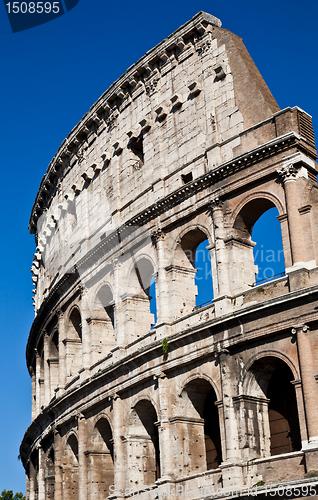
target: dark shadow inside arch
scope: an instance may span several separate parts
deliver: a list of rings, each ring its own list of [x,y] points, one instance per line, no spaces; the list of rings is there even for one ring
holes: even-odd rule
[[[268,402],[268,415],[270,442],[270,454],[275,455],[301,450],[301,441],[298,411],[295,389],[292,383],[294,378],[291,370],[284,361],[275,357],[269,356],[260,359],[253,364],[249,371],[253,375],[251,390],[260,390],[260,396],[267,398]]]
[[[216,404],[217,399],[216,394],[210,383],[206,380],[202,379],[195,379],[188,383],[184,390],[188,397],[192,407],[198,416],[204,420],[204,434],[205,450],[207,470],[214,469],[220,465],[222,461],[222,454],[219,416]],[[191,407],[185,412],[191,412]]]
[[[114,328],[115,317],[114,316],[114,306],[113,295],[109,285],[103,285],[100,289],[97,294],[97,298],[99,301],[101,306],[104,310],[106,314],[106,315],[111,321],[113,328]]]
[[[82,341],[82,331],[81,316],[79,311],[75,308],[72,312],[70,316],[70,322],[74,335],[76,331],[76,333],[79,339],[80,338]],[[75,337],[76,339],[76,334]]]
[[[215,393],[212,388],[207,395],[206,398],[203,412],[204,424],[205,444],[206,448],[207,470],[214,469],[220,465],[222,461],[221,441],[220,432],[218,410],[216,404],[216,397]]]
[[[130,420],[131,432],[136,434],[139,438],[140,442],[144,442],[143,447],[148,449],[149,454],[148,458],[147,473],[144,477],[145,484],[152,484],[161,477],[160,464],[160,456],[159,437],[157,421],[158,421],[156,410],[149,400],[141,400],[136,405],[133,410]],[[148,445],[151,440],[152,446]],[[147,445],[147,439],[149,440]]]
[[[72,433],[67,442],[73,454],[72,456],[73,456],[77,463],[78,459],[78,441],[75,435],[73,434]]]
[[[293,378],[291,371],[286,365],[282,364],[277,367],[270,380],[268,387],[267,396],[270,400],[269,405],[269,418],[271,438],[271,455],[275,455],[289,452],[301,450],[301,439],[299,427],[298,414],[295,390],[291,382]]]

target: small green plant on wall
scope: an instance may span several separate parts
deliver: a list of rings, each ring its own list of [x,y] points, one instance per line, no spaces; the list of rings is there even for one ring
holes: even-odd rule
[[[168,350],[169,346],[169,344],[166,338],[165,337],[162,341],[162,349],[164,354],[166,354]]]

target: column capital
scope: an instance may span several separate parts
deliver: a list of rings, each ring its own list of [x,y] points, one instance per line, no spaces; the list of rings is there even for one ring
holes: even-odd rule
[[[84,417],[83,413],[79,412],[77,414],[76,412],[75,418],[78,422],[84,420],[85,420],[85,415]]]
[[[117,393],[113,393],[109,395],[108,398],[109,401],[117,401],[115,400],[120,399],[120,397]]]
[[[120,259],[121,258],[115,257],[111,260],[111,262],[113,270],[118,269],[121,267],[122,263]]]
[[[57,315],[58,319],[62,319],[64,316],[64,312],[60,309],[56,312],[56,317]]]
[[[88,293],[88,289],[82,284],[80,284],[77,288],[79,294],[82,299],[83,297],[84,296]]]
[[[305,333],[310,330],[310,327],[308,325],[304,324],[300,324],[293,326],[291,330],[292,335],[296,335],[300,332],[304,332]]]
[[[217,197],[210,201],[210,202],[209,206],[212,212],[217,209],[222,209],[224,202],[220,197]]]
[[[165,234],[162,230],[163,229],[159,228],[155,230],[151,233],[151,237],[152,239],[154,244],[156,245],[159,241],[163,241],[164,240],[166,235]]]
[[[287,164],[289,165],[284,165],[280,168],[276,169],[276,171],[284,183],[285,182],[289,180],[295,180],[296,178],[297,170],[293,164]]]

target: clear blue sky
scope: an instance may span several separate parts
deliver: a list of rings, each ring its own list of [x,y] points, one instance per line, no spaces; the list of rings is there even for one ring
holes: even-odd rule
[[[51,22],[24,32],[12,34],[3,2],[0,7],[1,75],[0,87],[1,111],[1,190],[0,203],[2,219],[1,243],[0,330],[1,355],[0,374],[1,392],[0,431],[0,491],[5,488],[25,492],[25,478],[22,466],[18,461],[19,444],[30,421],[30,381],[25,364],[25,347],[33,316],[31,297],[32,284],[30,270],[34,246],[33,236],[28,235],[28,220],[35,196],[42,176],[60,144],[74,126],[110,84],[146,52],[202,9],[220,18],[224,26],[242,37],[250,53],[281,108],[297,105],[314,116],[314,126],[318,129],[317,72],[317,36],[318,2],[306,0],[300,3],[295,0],[229,0],[220,2],[179,0],[109,2],[105,0],[80,0],[78,5],[67,14]]]

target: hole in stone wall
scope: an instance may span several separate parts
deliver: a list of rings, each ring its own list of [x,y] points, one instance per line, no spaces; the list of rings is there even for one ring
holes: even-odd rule
[[[183,184],[187,184],[187,183],[192,181],[193,180],[193,176],[191,171],[190,173],[186,174],[182,174],[181,176]]]
[[[138,157],[140,166],[144,165],[144,160],[143,141],[143,137],[141,133],[137,138],[135,137],[131,138],[128,145],[129,148],[137,159]]]

